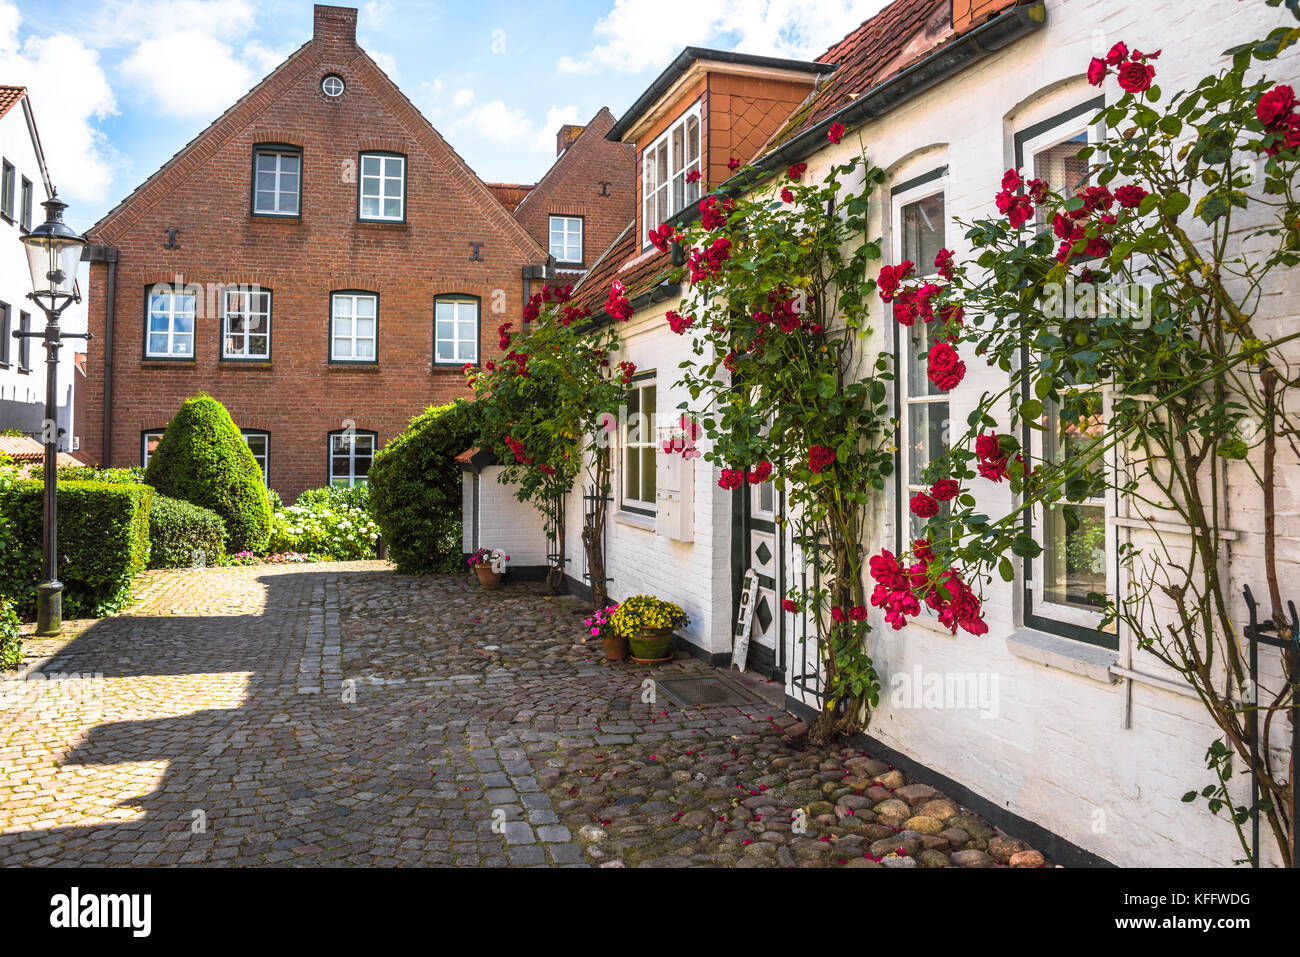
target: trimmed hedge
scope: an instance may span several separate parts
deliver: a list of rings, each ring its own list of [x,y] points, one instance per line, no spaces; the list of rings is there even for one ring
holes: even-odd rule
[[[187,399],[170,422],[149,460],[144,479],[162,495],[183,500],[212,510],[224,520],[227,535],[226,546],[230,552],[262,551],[267,544],[271,522],[271,507],[261,471],[241,433],[222,404],[204,392]]]
[[[454,458],[474,444],[478,435],[478,411],[472,404],[460,399],[445,406],[431,407],[413,419],[405,432],[393,438],[375,457],[369,473],[370,508],[381,531],[390,557],[404,573],[462,571],[462,473]]]
[[[16,668],[22,661],[22,639],[20,635],[21,620],[18,615],[14,602],[0,594],[0,671]]]
[[[217,565],[224,556],[224,545],[226,534],[224,521],[213,511],[191,503],[161,495],[155,495],[150,510],[150,549],[149,568],[170,568],[193,566],[196,550],[203,554],[203,565]]]
[[[63,609],[66,618],[100,617],[118,610],[129,600],[132,577],[145,567],[149,551],[149,512],[155,490],[142,484],[71,481],[58,485],[58,576],[64,586]],[[22,480],[0,485],[0,520],[5,526],[4,556],[0,566],[0,593],[12,597],[24,617],[35,617],[36,586],[42,579],[43,482]]]

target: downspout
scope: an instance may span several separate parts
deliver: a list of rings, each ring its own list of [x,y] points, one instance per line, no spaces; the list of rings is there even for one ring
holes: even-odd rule
[[[105,289],[105,327],[103,339],[104,361],[103,373],[102,448],[101,464],[106,467],[111,466],[112,442],[113,334],[114,330],[116,268],[118,260],[118,249],[103,245],[88,246],[83,258],[91,263],[104,262],[107,266],[107,275]]]

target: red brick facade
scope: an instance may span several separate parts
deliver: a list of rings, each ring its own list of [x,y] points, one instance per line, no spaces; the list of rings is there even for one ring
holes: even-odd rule
[[[576,285],[580,278],[611,244],[633,216],[635,205],[634,149],[631,145],[609,141],[605,135],[614,124],[614,117],[607,108],[602,108],[585,127],[565,125],[557,136],[557,147],[564,150],[553,166],[522,200],[514,212],[519,221],[542,246],[549,248],[549,222],[551,215],[583,218],[583,260],[579,268],[563,264],[558,266],[554,283]]]
[[[460,366],[434,363],[434,299],[442,293],[479,299],[479,361],[499,357],[496,328],[504,320],[518,323],[527,286],[525,272],[540,270],[548,260],[544,233],[530,235],[355,42],[356,10],[316,6],[314,37],[93,228],[88,322],[95,337],[88,358],[86,457],[116,466],[140,464],[142,432],[163,428],[184,398],[204,390],[224,402],[240,428],[269,432],[269,481],[286,500],[328,481],[328,433],[350,427],[375,433],[380,447],[425,406],[468,394]],[[176,281],[199,286],[192,359],[145,359],[146,291],[152,283]],[[271,291],[270,361],[222,360],[220,285],[252,282]],[[252,214],[253,146],[269,142],[301,149],[301,216],[276,218]],[[341,364],[330,360],[331,291],[361,290],[378,295],[377,361],[367,365]],[[363,222],[358,219],[358,163],[363,150],[405,155],[405,221],[394,223]],[[594,191],[596,178],[613,179],[630,171],[597,176],[596,158],[575,164],[582,177],[573,189]],[[106,326],[109,261],[116,256],[111,337]],[[343,78],[345,91],[333,99],[321,90],[328,73]],[[111,384],[105,377],[106,351],[111,351]],[[566,186],[555,183],[552,194],[567,197]]]

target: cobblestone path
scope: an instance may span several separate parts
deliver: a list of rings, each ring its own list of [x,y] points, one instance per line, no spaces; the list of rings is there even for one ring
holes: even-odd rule
[[[7,865],[95,864],[575,866],[1043,866],[1043,857],[921,784],[854,750],[794,750],[787,735],[795,720],[757,694],[753,705],[684,709],[657,692],[654,680],[719,674],[688,656],[658,668],[604,662],[597,647],[580,643],[582,605],[524,584],[484,593],[469,576],[402,577],[380,562],[157,571],[141,576],[135,605],[115,618],[72,624],[61,639],[28,639],[26,672],[9,675],[0,688],[0,861]]]

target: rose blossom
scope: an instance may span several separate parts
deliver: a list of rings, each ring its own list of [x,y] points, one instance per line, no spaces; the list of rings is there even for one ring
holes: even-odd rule
[[[1121,87],[1128,93],[1141,93],[1150,89],[1155,75],[1155,69],[1146,63],[1130,60],[1120,65],[1117,69],[1117,78]]]
[[[938,388],[945,392],[952,390],[963,380],[966,370],[965,363],[960,359],[956,350],[949,343],[941,342],[930,347],[927,360],[928,367],[927,376]]]
[[[828,138],[832,143],[838,145],[841,141],[846,128],[839,122],[834,122],[830,127],[828,133]]]
[[[957,481],[950,479],[939,479],[930,487],[930,495],[935,499],[941,501],[948,501],[953,499],[960,491],[960,486]]]
[[[922,518],[929,518],[938,514],[939,506],[935,499],[923,492],[918,492],[910,498],[910,508],[913,513]]]
[[[1257,118],[1266,129],[1276,132],[1285,130],[1290,116],[1296,106],[1296,98],[1292,87],[1288,85],[1277,85],[1271,90],[1262,95],[1256,107]]]

